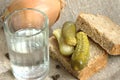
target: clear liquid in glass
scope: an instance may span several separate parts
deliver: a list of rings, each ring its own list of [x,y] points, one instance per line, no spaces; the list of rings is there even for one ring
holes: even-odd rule
[[[48,51],[47,42],[45,42],[46,37],[46,33],[44,31],[42,32],[38,31],[40,30],[32,29],[26,29],[22,30],[22,29],[15,32],[16,37],[17,36],[22,36],[19,38],[20,37],[16,38],[12,38],[12,36],[9,42],[10,44],[9,52],[10,51],[9,55],[10,55],[11,64],[13,71],[14,74],[16,78],[18,78],[20,80],[27,80],[25,79],[32,80],[42,80],[42,77],[45,77],[47,75],[49,66],[49,59],[47,55],[48,55]],[[41,77],[41,79],[37,79],[40,77]],[[38,35],[33,35],[33,34],[37,34]],[[34,36],[29,36],[32,35]],[[28,37],[23,37],[26,36]],[[39,32],[41,33],[38,33]]]

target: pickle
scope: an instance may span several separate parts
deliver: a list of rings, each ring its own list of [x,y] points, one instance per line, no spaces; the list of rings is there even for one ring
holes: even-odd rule
[[[65,43],[63,37],[62,36],[61,29],[57,29],[53,31],[54,36],[56,37],[59,45],[59,49],[62,55],[66,56],[70,56],[73,52],[74,51],[74,47],[69,45]]]
[[[76,32],[76,28],[74,23],[70,21],[68,21],[64,23],[62,29],[62,34],[64,39],[67,44],[74,46],[76,45],[76,40],[75,36]]]
[[[77,42],[75,50],[72,55],[71,60],[71,65],[74,70],[80,70],[84,68],[87,64],[89,59],[90,54],[89,53],[89,43],[87,35],[83,32],[78,32],[77,35]]]

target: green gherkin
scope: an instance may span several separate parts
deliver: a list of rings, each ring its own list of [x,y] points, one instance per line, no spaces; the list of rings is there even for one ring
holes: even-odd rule
[[[78,32],[76,38],[77,36],[77,42],[75,50],[72,55],[71,60],[71,65],[74,70],[80,70],[84,68],[87,64],[89,59],[90,54],[89,53],[89,43],[87,35],[83,32]]]
[[[66,56],[70,56],[73,52],[74,51],[74,47],[69,45],[65,43],[61,33],[61,29],[57,29],[53,31],[53,33],[57,40],[59,45],[59,49],[62,55]]]
[[[75,46],[76,44],[76,40],[75,36],[76,32],[76,28],[74,23],[70,21],[68,21],[64,23],[62,29],[62,34],[65,41],[68,45]]]

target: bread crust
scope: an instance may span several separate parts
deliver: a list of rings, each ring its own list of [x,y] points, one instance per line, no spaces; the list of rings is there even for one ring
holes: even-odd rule
[[[50,55],[51,57],[57,60],[62,64],[65,69],[75,77],[80,80],[86,80],[90,78],[90,77],[101,69],[105,67],[107,63],[107,56],[108,56],[104,50],[99,46],[89,39],[90,43],[90,53],[92,53],[92,54],[89,61],[87,66],[80,71],[76,71],[72,69],[70,62],[70,58],[66,57],[62,55],[61,55],[59,50],[57,41],[55,37],[53,36],[49,38],[50,46],[49,44]]]
[[[81,30],[83,31],[92,39],[97,43],[109,53],[109,54],[114,55],[120,55],[120,26],[111,21],[108,17],[100,15],[97,15],[82,13],[81,12],[77,19],[75,23],[77,28],[77,30]]]

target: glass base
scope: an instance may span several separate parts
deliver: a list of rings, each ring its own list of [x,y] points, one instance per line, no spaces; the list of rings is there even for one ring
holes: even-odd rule
[[[46,73],[45,73],[42,75],[31,78],[23,78],[14,73],[12,74],[15,76],[16,80],[43,80],[47,77],[48,73],[47,71]]]

